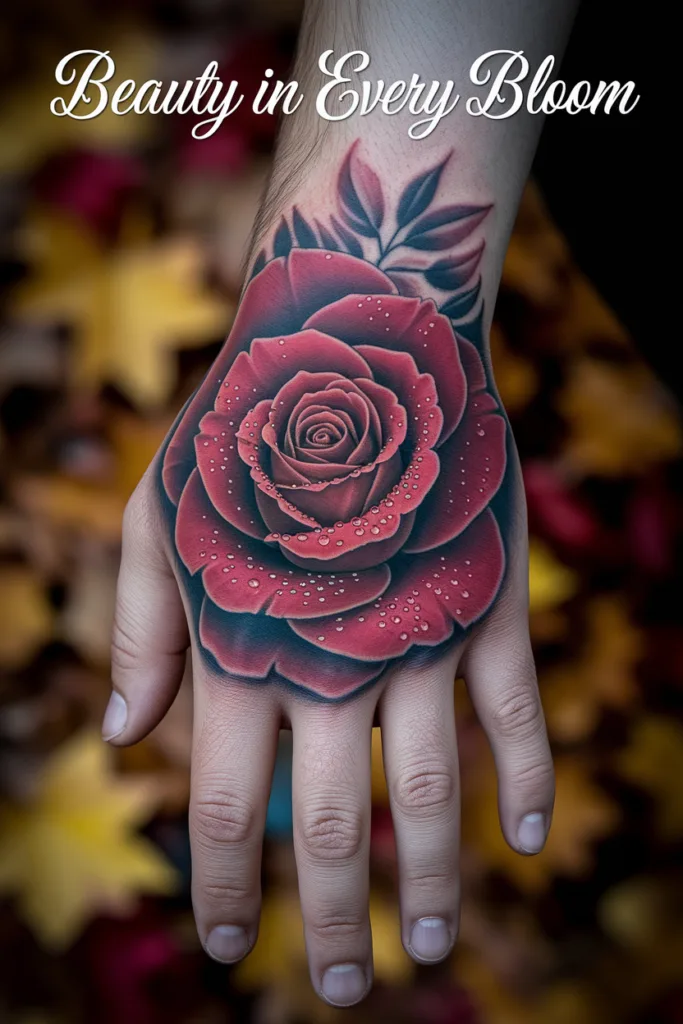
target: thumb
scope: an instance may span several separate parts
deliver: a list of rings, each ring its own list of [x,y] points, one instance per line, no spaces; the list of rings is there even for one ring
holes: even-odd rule
[[[178,691],[184,671],[189,638],[186,618],[177,583],[159,540],[165,530],[155,503],[150,500],[142,483],[131,499],[124,515],[121,565],[119,574],[112,640],[112,671],[113,691],[104,718],[102,730],[104,739],[124,745],[139,741],[159,723],[170,707]]]

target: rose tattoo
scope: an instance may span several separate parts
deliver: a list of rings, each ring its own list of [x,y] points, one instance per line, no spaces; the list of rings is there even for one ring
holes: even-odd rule
[[[209,375],[171,435],[162,461],[163,488],[174,509],[176,549],[186,572],[199,645],[220,670],[250,681],[282,680],[325,700],[344,698],[377,678],[392,660],[446,644],[481,618],[496,598],[504,574],[505,554],[494,500],[506,472],[506,421],[490,389],[482,356],[479,281],[470,286],[484,246],[459,251],[486,215],[487,207],[455,206],[432,208],[444,162],[411,181],[403,191],[389,232],[380,182],[352,148],[339,175],[339,217],[310,225],[296,208],[275,232],[272,257],[260,254],[231,331],[229,350],[237,353],[230,365]],[[418,296],[420,279],[449,296],[441,305]],[[425,256],[390,260],[409,252],[449,251],[449,255],[421,266]]]

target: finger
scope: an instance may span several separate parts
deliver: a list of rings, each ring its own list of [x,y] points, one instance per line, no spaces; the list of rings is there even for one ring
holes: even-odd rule
[[[159,723],[174,700],[182,679],[189,640],[185,613],[176,581],[159,542],[163,528],[140,490],[128,505],[124,519],[121,566],[119,574],[112,639],[112,671],[113,691],[105,715],[102,729],[104,738],[122,745],[137,742]]]
[[[278,737],[279,711],[268,688],[259,689],[225,678],[209,678],[198,664],[195,669],[195,719],[192,762],[192,779],[189,817],[193,867],[192,892],[196,922],[201,941],[209,955],[223,963],[240,960],[253,946],[257,937],[261,898],[260,882],[262,842]]]
[[[495,611],[480,633],[474,637],[466,652],[461,668],[476,711],[490,742],[497,768],[500,818],[503,832],[510,846],[521,853],[536,854],[544,846],[551,820],[554,797],[554,779],[553,766],[538,689],[526,613],[506,614],[504,609]]]
[[[294,841],[308,957],[313,985],[323,998],[333,1005],[350,1005],[362,999],[372,982],[372,948],[368,908],[370,808],[371,728],[376,697],[370,695],[335,707],[305,704],[292,708]]]
[[[393,676],[380,701],[383,755],[398,855],[402,937],[405,948],[415,960],[436,963],[449,953],[457,936],[459,911],[459,829],[460,817],[459,778],[454,708],[454,656],[445,661],[421,668],[401,669]]]

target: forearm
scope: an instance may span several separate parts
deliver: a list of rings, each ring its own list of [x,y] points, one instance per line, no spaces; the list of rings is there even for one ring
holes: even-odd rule
[[[364,159],[380,178],[388,209],[395,209],[403,186],[416,172],[436,164],[451,150],[452,155],[440,178],[437,198],[443,203],[461,202],[492,207],[485,223],[486,250],[481,263],[483,294],[489,314],[492,309],[508,239],[543,121],[542,115],[528,113],[524,107],[511,117],[497,120],[467,112],[467,96],[485,97],[488,87],[477,87],[468,80],[471,66],[479,56],[495,49],[522,50],[533,69],[548,53],[560,60],[576,8],[576,0],[545,3],[541,0],[495,0],[485,4],[475,0],[433,0],[419,5],[410,0],[310,0],[306,5],[293,78],[298,81],[306,99],[294,114],[284,118],[271,179],[257,224],[248,262],[253,263],[261,244],[293,206],[318,219],[338,214],[336,184],[339,169],[353,141],[359,140]],[[370,66],[358,75],[344,69],[352,79],[347,88],[356,90],[365,81],[374,97],[378,83],[407,82],[417,73],[426,84],[425,94],[433,81],[441,84],[432,102],[442,95],[449,80],[454,82],[448,105],[460,94],[453,110],[424,138],[410,138],[409,129],[427,113],[412,114],[406,107],[389,116],[377,105],[371,113],[331,122],[317,113],[313,97],[330,81],[319,68],[318,59],[325,50],[333,50],[328,66],[348,52],[361,49],[371,56]],[[326,104],[331,113],[348,109],[349,99],[338,104],[339,86]],[[488,64],[493,74],[503,61],[499,57]],[[347,67],[357,66],[361,58],[355,57]]]
[[[367,895],[372,723],[379,718],[401,881],[402,940],[420,963],[442,960],[456,939],[458,914],[458,777],[453,678],[462,673],[494,751],[500,783],[501,820],[509,845],[526,854],[540,851],[550,823],[554,785],[528,636],[526,536],[514,445],[491,378],[486,338],[505,247],[541,121],[522,113],[502,123],[469,116],[461,105],[421,142],[409,138],[410,115],[354,117],[330,125],[310,105],[300,107],[285,123],[238,310],[227,344],[171,432],[154,467],[155,492],[144,481],[130,505],[118,600],[115,683],[111,740],[127,743],[145,734],[170,705],[184,665],[184,609],[194,650],[195,726],[191,820],[194,899],[200,935],[212,957],[234,963],[254,945],[258,915],[258,855],[278,727],[292,724],[295,845],[312,983],[329,1003],[348,1006],[366,993],[372,974]],[[486,50],[512,46],[538,58],[562,46],[570,17],[569,6],[496,2],[482,14],[477,4],[316,0],[306,8],[298,78],[308,98],[321,86],[315,59],[323,50],[371,52],[373,82],[423,77],[464,82],[470,63]],[[159,567],[157,512],[167,525],[169,569]],[[135,699],[141,678],[152,696]]]

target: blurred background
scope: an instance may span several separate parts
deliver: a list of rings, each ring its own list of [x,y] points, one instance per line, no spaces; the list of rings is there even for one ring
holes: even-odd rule
[[[283,737],[268,815],[262,927],[257,949],[232,970],[210,961],[199,947],[191,912],[187,814],[191,711],[188,680],[167,719],[146,741],[125,752],[104,748],[98,730],[110,689],[108,648],[123,506],[181,405],[208,368],[229,328],[240,286],[240,261],[269,163],[276,124],[243,106],[210,141],[194,142],[189,119],[102,115],[92,122],[57,119],[49,111],[58,59],[77,48],[110,48],[119,79],[192,79],[214,58],[224,81],[235,78],[250,96],[267,66],[286,79],[300,16],[298,0],[42,0],[26,0],[4,8],[0,29],[0,1017],[3,1024],[315,1024],[339,1019],[407,1024],[677,1024],[683,1021],[683,637],[681,626],[682,434],[664,278],[674,267],[663,255],[674,215],[660,173],[667,160],[652,143],[649,111],[641,30],[603,1],[580,13],[562,74],[570,81],[640,77],[641,104],[629,118],[556,115],[549,120],[508,253],[492,336],[495,373],[521,449],[530,513],[531,628],[557,771],[557,813],[545,853],[521,859],[506,848],[498,830],[493,764],[460,682],[456,693],[463,781],[462,937],[451,961],[426,969],[411,963],[399,943],[393,838],[382,774],[379,736],[375,736],[371,873],[376,986],[365,1004],[338,1012],[317,1001],[307,975],[292,853],[288,739]]]

